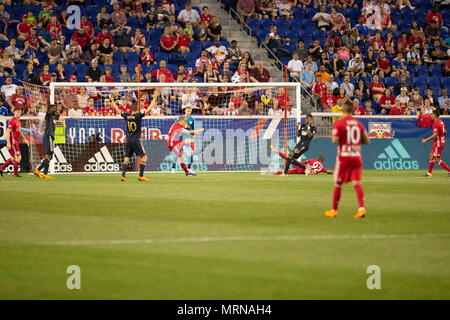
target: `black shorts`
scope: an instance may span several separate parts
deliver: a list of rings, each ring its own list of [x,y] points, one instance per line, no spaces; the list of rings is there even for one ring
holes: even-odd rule
[[[45,136],[44,134],[43,140],[44,150],[44,154],[52,155],[54,152],[54,137],[50,136]]]
[[[130,158],[135,154],[140,157],[146,156],[145,155],[145,154],[143,146],[141,141],[139,140],[133,140],[131,141],[127,141],[126,146],[125,157]]]
[[[309,145],[305,144],[302,142],[298,142],[297,144],[292,151],[292,152],[294,155],[294,159],[297,159],[309,149]]]

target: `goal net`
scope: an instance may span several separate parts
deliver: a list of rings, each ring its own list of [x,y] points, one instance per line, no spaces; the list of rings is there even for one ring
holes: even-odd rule
[[[194,144],[185,146],[185,164],[191,164],[193,171],[259,171],[265,169],[275,170],[283,166],[283,160],[276,154],[270,152],[270,145],[283,152],[292,149],[296,142],[296,124],[301,117],[301,104],[299,83],[231,83],[227,84],[203,83],[70,83],[51,83],[49,87],[25,85],[25,93],[29,96],[30,113],[36,117],[29,117],[23,127],[28,127],[33,137],[33,145],[30,149],[32,167],[35,167],[43,156],[43,148],[39,136],[43,131],[43,120],[45,112],[45,102],[48,95],[51,103],[56,103],[63,115],[56,124],[57,133],[54,157],[51,168],[53,173],[81,172],[120,172],[124,155],[126,138],[126,122],[112,109],[111,98],[124,112],[130,112],[131,105],[137,104],[142,113],[146,110],[156,89],[160,90],[155,108],[149,110],[142,122],[142,142],[147,156],[146,171],[159,172],[168,172],[174,167],[176,171],[181,171],[180,165],[167,147],[167,136],[170,128],[180,115],[185,113],[186,108],[191,108],[195,124],[195,129],[204,128],[204,133],[194,136]],[[131,162],[129,170],[137,170],[139,159],[135,158]]]

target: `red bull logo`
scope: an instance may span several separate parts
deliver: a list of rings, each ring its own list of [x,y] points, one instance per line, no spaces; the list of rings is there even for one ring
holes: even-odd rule
[[[391,124],[390,122],[369,122],[368,125],[368,137],[372,139],[393,139],[394,137],[394,132],[392,131]]]

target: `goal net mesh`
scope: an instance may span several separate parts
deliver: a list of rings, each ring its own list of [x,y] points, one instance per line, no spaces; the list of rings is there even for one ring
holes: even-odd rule
[[[190,164],[194,171],[258,171],[266,169],[276,170],[282,167],[284,162],[277,154],[270,152],[270,145],[283,152],[292,149],[296,142],[296,124],[300,113],[299,104],[296,98],[296,87],[290,86],[261,85],[257,87],[245,86],[222,86],[218,87],[204,86],[172,86],[168,84],[160,89],[155,107],[148,111],[142,122],[142,142],[147,156],[146,171],[160,172],[169,171],[174,167],[177,172],[182,170],[179,163],[167,148],[167,136],[170,128],[180,115],[184,115],[186,108],[192,108],[192,116],[195,121],[195,129],[204,128],[204,133],[194,136],[194,148],[189,144],[184,147],[185,164]],[[63,116],[55,123],[60,134],[56,140],[55,151],[51,167],[52,173],[78,172],[120,172],[125,150],[126,136],[126,121],[114,112],[111,102],[112,98],[122,111],[130,112],[132,104],[138,104],[141,112],[145,112],[157,87],[153,85],[135,87],[132,83],[112,84],[108,87],[96,87],[91,83],[60,84],[55,82],[53,91],[46,87],[24,84],[25,93],[29,100],[29,116],[23,126],[31,131],[32,145],[30,149],[32,169],[38,165],[43,156],[42,135],[44,131],[44,120],[47,97],[56,103]],[[128,170],[137,170],[139,160],[135,156]]]

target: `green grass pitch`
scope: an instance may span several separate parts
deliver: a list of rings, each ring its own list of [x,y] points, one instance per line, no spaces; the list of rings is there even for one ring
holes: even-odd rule
[[[138,183],[136,174],[128,174],[128,182],[121,183],[118,175],[59,175],[53,180],[40,180],[30,175],[18,179],[8,176],[0,180],[0,299],[335,299],[450,299],[450,233],[449,229],[450,179],[442,170],[436,170],[431,179],[419,177],[424,171],[395,171],[381,172],[366,170],[363,175],[367,212],[367,218],[359,220],[353,219],[357,206],[355,193],[351,185],[344,186],[339,215],[336,219],[326,219],[323,214],[330,206],[333,187],[332,176],[261,176],[257,173],[209,173],[187,178],[182,174],[146,174],[152,182]],[[78,265],[81,269],[81,290],[67,290],[66,284],[68,265]],[[366,285],[369,265],[378,265],[381,270],[381,290],[369,290]]]

